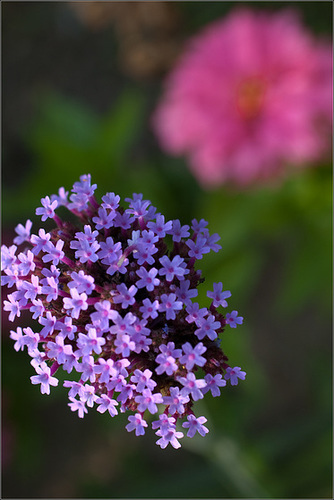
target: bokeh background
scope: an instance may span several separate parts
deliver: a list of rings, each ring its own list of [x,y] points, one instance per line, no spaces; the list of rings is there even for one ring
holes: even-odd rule
[[[139,438],[125,431],[126,415],[111,419],[92,411],[82,420],[67,407],[67,391],[60,386],[44,397],[29,381],[33,371],[26,353],[15,353],[6,314],[2,317],[2,498],[332,498],[332,372],[331,368],[332,252],[332,179],[331,160],[288,175],[282,182],[242,189],[224,186],[205,191],[191,174],[184,159],[171,157],[161,150],[151,128],[151,115],[162,93],[163,82],[188,38],[210,22],[227,15],[238,2],[2,2],[3,105],[2,242],[11,245],[15,226],[30,218],[36,231],[40,223],[34,214],[41,197],[58,192],[60,185],[68,189],[84,173],[92,173],[92,181],[98,184],[98,196],[112,190],[124,197],[140,191],[168,218],[179,218],[185,225],[195,217],[208,219],[210,232],[220,233],[223,250],[200,261],[208,288],[218,280],[233,294],[228,304],[245,318],[243,326],[225,333],[222,344],[232,363],[248,371],[245,383],[223,390],[220,398],[207,397],[197,403],[198,414],[206,414],[211,433],[205,438],[183,439],[181,450],[157,448],[153,432]],[[300,11],[305,26],[317,36],[332,35],[332,2],[247,2],[248,7],[274,11],[290,5]],[[199,300],[205,301],[205,291],[200,292]],[[28,319],[24,316],[19,319],[26,327]]]

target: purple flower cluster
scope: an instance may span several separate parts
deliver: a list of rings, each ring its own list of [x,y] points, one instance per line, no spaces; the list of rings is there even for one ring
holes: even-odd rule
[[[189,437],[207,434],[206,417],[195,417],[192,405],[210,391],[215,398],[228,381],[234,386],[247,375],[238,367],[231,367],[219,344],[218,336],[227,325],[234,328],[243,321],[236,311],[223,315],[219,309],[228,305],[226,300],[231,294],[216,282],[206,295],[213,300],[208,309],[192,301],[197,295],[197,287],[202,282],[201,271],[195,269],[195,262],[211,250],[217,252],[221,247],[217,243],[218,235],[209,235],[205,221],[192,220],[192,226],[182,226],[179,220],[167,221],[140,193],[127,200],[128,208],[120,208],[120,197],[111,192],[102,197],[101,205],[96,201],[90,175],[84,175],[74,184],[71,195],[62,188],[57,195],[43,198],[35,213],[45,220],[52,218],[57,226],[49,232],[39,228],[38,234],[31,234],[32,223],[28,220],[25,226],[19,224],[16,228],[17,235],[10,247],[2,246],[2,284],[13,290],[4,302],[4,310],[8,311],[10,322],[21,316],[21,310],[28,310],[39,325],[39,331],[19,327],[11,332],[16,352],[26,348],[36,373],[31,378],[32,384],[40,384],[41,393],[50,394],[50,386],[58,386],[56,372],[60,367],[69,374],[78,374],[75,380],[66,380],[63,385],[69,389],[69,406],[81,419],[93,405],[101,413],[108,411],[111,417],[126,411],[131,411],[126,429],[142,436],[150,419],[158,437],[157,444],[164,449],[168,444],[178,449],[183,434],[176,426],[181,419]],[[62,205],[77,217],[76,225],[60,217],[55,211]],[[17,249],[24,244],[23,252]]]

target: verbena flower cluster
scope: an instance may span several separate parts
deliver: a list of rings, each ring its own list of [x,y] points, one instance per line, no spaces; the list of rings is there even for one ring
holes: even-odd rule
[[[38,331],[19,327],[10,333],[16,352],[26,347],[36,374],[31,377],[32,384],[39,384],[42,394],[50,394],[50,386],[57,386],[59,382],[55,375],[60,366],[68,374],[77,372],[76,380],[65,380],[64,384],[69,390],[69,406],[81,419],[93,405],[101,413],[108,411],[112,418],[120,412],[131,411],[126,429],[138,435],[143,435],[149,418],[158,437],[157,444],[163,449],[169,444],[178,449],[183,433],[175,426],[180,419],[188,437],[193,437],[197,432],[203,436],[208,432],[205,416],[195,417],[192,404],[210,391],[215,398],[227,381],[234,386],[247,375],[238,367],[231,367],[219,344],[218,334],[227,326],[234,328],[243,321],[236,310],[223,315],[230,292],[224,291],[222,283],[215,283],[207,295],[212,301],[209,308],[202,307],[192,300],[198,295],[197,287],[203,280],[200,270],[196,270],[195,263],[211,250],[215,252],[221,249],[218,234],[209,235],[206,221],[193,219],[191,228],[178,220],[168,220],[140,194],[134,194],[125,209],[120,207],[120,196],[107,192],[99,205],[94,194],[97,185],[91,185],[91,175],[84,175],[73,186],[71,195],[60,187],[58,195],[43,198],[36,212],[44,221],[51,218],[57,226],[48,232],[40,228],[37,234],[31,234],[32,221],[17,225],[13,246],[2,246],[2,284],[14,289],[4,302],[4,310],[9,312],[9,320],[13,321],[27,308],[38,323]],[[63,205],[74,215],[75,224],[61,218],[54,210]],[[24,244],[24,251],[17,249]]]

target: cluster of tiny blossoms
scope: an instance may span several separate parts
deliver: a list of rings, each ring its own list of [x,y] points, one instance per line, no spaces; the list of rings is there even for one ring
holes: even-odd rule
[[[69,406],[81,419],[94,404],[100,413],[108,412],[112,418],[120,412],[131,411],[126,429],[138,435],[144,434],[149,414],[156,415],[151,425],[158,437],[157,444],[163,449],[169,444],[178,449],[183,433],[175,426],[179,419],[189,438],[198,433],[203,437],[208,431],[205,416],[195,417],[192,404],[210,391],[215,398],[227,382],[235,386],[247,374],[238,367],[231,367],[219,344],[218,334],[227,326],[234,328],[243,321],[236,311],[223,314],[230,292],[223,290],[222,283],[214,283],[207,296],[213,300],[207,309],[192,300],[198,295],[197,286],[203,281],[200,271],[195,269],[195,263],[211,250],[217,252],[220,248],[218,234],[209,235],[205,220],[193,220],[191,228],[177,220],[167,220],[140,194],[134,194],[127,209],[119,207],[120,196],[107,192],[100,205],[93,194],[97,185],[91,185],[91,175],[84,175],[74,184],[71,195],[62,187],[57,195],[43,198],[36,212],[44,221],[51,218],[57,226],[49,232],[39,228],[38,234],[31,234],[32,221],[17,225],[13,246],[2,246],[2,285],[15,289],[4,302],[4,310],[9,312],[9,320],[13,321],[27,308],[39,325],[39,331],[19,327],[10,333],[16,352],[26,347],[36,374],[30,378],[33,384],[39,384],[42,394],[50,394],[50,386],[57,386],[59,382],[55,375],[60,366],[68,373],[78,372],[77,381],[65,380],[64,384],[69,390]],[[63,205],[78,219],[76,225],[61,218],[54,210]],[[24,244],[23,252],[17,249]]]

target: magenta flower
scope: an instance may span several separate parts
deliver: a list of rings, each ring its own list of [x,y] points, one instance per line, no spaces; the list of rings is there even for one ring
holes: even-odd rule
[[[264,180],[281,175],[288,166],[304,167],[330,155],[332,112],[332,52],[330,42],[319,40],[312,36],[302,24],[297,13],[291,9],[271,13],[236,7],[227,17],[213,23],[191,40],[166,82],[166,91],[153,117],[153,127],[164,150],[174,155],[186,155],[192,172],[204,187],[211,188],[228,181],[242,186],[258,180]]]
[[[17,252],[17,246],[2,246],[2,285],[16,289],[4,299],[3,308],[13,322],[25,310],[37,321],[38,333],[29,327],[10,331],[16,352],[26,350],[36,374],[31,377],[31,383],[40,385],[42,394],[50,394],[50,387],[58,384],[57,372],[60,368],[73,376],[73,380],[64,380],[64,386],[68,388],[69,406],[82,419],[91,407],[114,418],[118,413],[131,412],[126,429],[142,436],[148,426],[144,414],[155,414],[155,420],[149,419],[158,437],[157,443],[162,449],[169,445],[178,449],[183,433],[177,430],[176,424],[186,420],[187,436],[192,437],[195,433],[206,434],[205,417],[196,418],[193,411],[194,403],[210,391],[216,397],[228,379],[232,386],[246,375],[237,366],[231,369],[216,337],[227,324],[242,323],[235,310],[225,315],[217,310],[218,305],[227,306],[221,283],[214,283],[214,291],[208,294],[214,300],[209,309],[193,301],[203,280],[202,273],[194,266],[204,253],[220,250],[218,234],[210,235],[204,220],[193,220],[191,228],[177,220],[167,221],[141,194],[133,194],[128,208],[119,207],[120,198],[112,192],[102,196],[102,207],[94,196],[95,185],[91,185],[90,175],[84,175],[73,187],[69,202],[64,187],[55,195],[43,199],[56,226],[47,233],[41,229],[30,236],[30,225],[17,231],[26,247],[22,252]],[[60,205],[71,212],[71,222],[61,219],[54,211]]]

